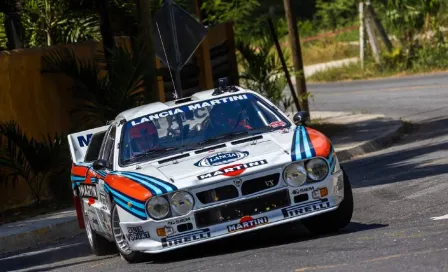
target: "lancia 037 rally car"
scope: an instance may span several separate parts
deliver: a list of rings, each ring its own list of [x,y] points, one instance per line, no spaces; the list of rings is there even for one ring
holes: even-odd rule
[[[105,126],[69,135],[68,139],[73,162],[71,172],[75,205],[80,227],[85,228],[93,253],[101,255],[116,249],[127,262],[137,262],[146,253],[157,253],[240,234],[293,221],[301,220],[310,232],[316,234],[330,233],[344,228],[352,219],[353,201],[350,183],[339,162],[330,140],[320,132],[305,126],[308,116],[306,112],[298,112],[291,122],[287,115],[260,94],[240,87],[224,85],[212,90],[198,92],[190,97],[164,103],[158,102],[134,108],[123,112]]]

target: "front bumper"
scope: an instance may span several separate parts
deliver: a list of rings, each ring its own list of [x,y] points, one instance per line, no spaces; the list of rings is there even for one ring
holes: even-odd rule
[[[299,187],[292,187],[284,186],[271,191],[209,207],[193,211],[186,216],[160,221],[120,222],[121,227],[132,250],[148,253],[156,253],[168,251],[184,247],[227,237],[306,218],[324,213],[337,209],[344,196],[342,169],[332,175],[328,175],[326,179],[320,182]],[[259,210],[253,208],[251,212],[244,210],[243,217],[226,221],[207,221],[201,220],[201,214],[212,209],[218,210],[225,206],[231,207],[240,205],[240,207],[258,207],[254,204],[265,201],[276,202],[269,209]],[[173,232],[161,238],[156,229],[170,228]],[[326,188],[328,193],[322,197],[315,192],[322,188]]]

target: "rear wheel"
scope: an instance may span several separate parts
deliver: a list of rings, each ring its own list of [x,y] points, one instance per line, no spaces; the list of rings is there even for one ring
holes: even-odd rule
[[[319,235],[331,233],[336,232],[342,229],[347,226],[350,222],[352,217],[353,211],[353,197],[351,185],[349,181],[348,176],[342,168],[343,173],[344,191],[344,199],[336,210],[302,220],[304,225],[312,234]]]
[[[87,237],[89,241],[90,246],[95,255],[99,256],[108,255],[115,253],[116,253],[116,250],[113,243],[96,233],[94,229],[92,228],[91,223],[88,217],[87,211],[83,208],[83,213],[85,226]],[[84,207],[84,204],[81,199],[82,207]]]
[[[136,251],[131,250],[123,232],[120,226],[120,221],[116,204],[112,202],[112,213],[111,217],[113,234],[116,246],[120,254],[121,258],[125,260],[130,263],[134,263],[142,261],[146,255],[146,254]]]

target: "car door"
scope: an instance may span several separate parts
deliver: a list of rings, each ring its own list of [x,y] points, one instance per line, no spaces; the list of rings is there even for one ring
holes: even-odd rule
[[[99,221],[99,226],[102,227],[98,231],[104,234],[108,237],[112,238],[111,219],[110,221],[111,211],[111,201],[110,196],[105,188],[105,181],[109,172],[113,170],[113,161],[115,150],[115,140],[116,128],[113,124],[106,133],[101,147],[98,156],[98,160],[103,160],[107,163],[105,169],[97,170],[92,169],[93,173],[91,173],[95,176],[98,195],[97,203],[94,205]]]

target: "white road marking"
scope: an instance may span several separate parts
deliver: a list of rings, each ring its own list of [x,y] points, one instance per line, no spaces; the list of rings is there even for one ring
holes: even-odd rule
[[[432,220],[441,220],[448,219],[448,214],[445,215],[437,217],[431,217]]]

